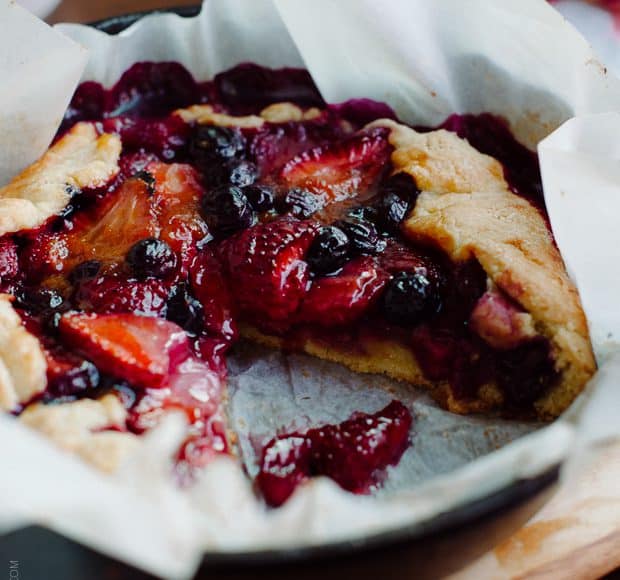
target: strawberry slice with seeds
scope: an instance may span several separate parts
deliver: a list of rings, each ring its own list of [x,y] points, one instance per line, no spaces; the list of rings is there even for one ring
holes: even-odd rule
[[[15,279],[19,272],[19,263],[16,243],[9,237],[0,238],[0,284],[4,281]]]
[[[162,317],[166,315],[167,303],[170,293],[169,287],[164,281],[152,278],[144,280],[134,280],[120,274],[110,274],[81,282],[75,291],[73,299],[75,305],[81,310],[103,314],[108,313],[128,313]]]
[[[394,400],[388,406],[374,414],[358,413],[340,424],[331,424],[311,429],[304,434],[294,433],[280,435],[271,440],[263,450],[256,483],[268,504],[272,506],[279,506],[290,496],[298,485],[312,476],[322,475],[330,477],[344,489],[359,494],[367,493],[380,481],[387,467],[398,463],[409,444],[410,431],[413,420],[411,413],[401,402]]]
[[[158,388],[149,388],[145,389],[138,403],[132,410],[130,421],[133,430],[140,432],[150,429],[156,425],[164,413],[174,410],[178,410],[185,413],[190,424],[195,424],[196,428],[191,431],[198,431],[213,417],[219,414],[223,397],[223,390],[224,382],[218,373],[210,368],[208,363],[200,359],[190,352],[186,352],[185,357],[173,364],[162,385]]]
[[[378,266],[375,258],[369,257],[361,257],[348,263],[338,275],[321,278],[314,283],[303,301],[299,315],[299,321],[330,327],[350,323],[358,319],[371,308],[390,279],[390,274]]]
[[[82,220],[78,219],[68,239],[69,259],[78,263],[90,259],[97,259],[101,261],[114,261],[122,259],[134,243],[148,237],[156,237],[158,227],[148,183],[139,178],[131,178],[122,184],[118,190],[112,193],[88,215]]]
[[[200,209],[200,201],[204,192],[195,169],[189,165],[180,164],[150,163],[144,170],[154,178],[154,201],[161,230],[160,238],[167,242],[173,250],[177,252],[185,266],[188,267],[195,253],[196,244],[208,236],[208,228],[206,222],[202,219]]]
[[[324,114],[319,118],[308,121],[281,123],[267,123],[252,135],[248,135],[250,155],[259,167],[261,176],[277,175],[285,164],[295,156],[328,141],[343,137],[344,129],[334,120]]]
[[[46,375],[47,381],[46,396],[61,397],[79,396],[99,386],[100,377],[99,372],[95,365],[74,352],[68,352],[59,345],[56,340],[45,334],[41,321],[34,316],[25,311],[19,311],[22,321],[28,332],[36,336],[42,348],[46,363]]]
[[[129,314],[110,314],[104,315],[73,313],[67,313],[61,318],[59,328],[63,342],[74,348],[94,363],[101,369],[138,387],[147,388],[155,388],[162,387],[168,378],[170,370],[189,349],[187,335],[176,324],[158,319]]]
[[[304,257],[318,230],[318,224],[308,221],[300,221],[287,216],[267,223],[259,224],[225,240],[217,250],[229,279],[230,289],[240,309],[255,322],[264,327],[274,327],[287,323],[292,314],[296,312],[306,292],[309,273]]]
[[[51,233],[43,231],[33,235],[24,249],[20,257],[20,264],[21,270],[25,272],[30,280],[41,280],[48,276],[60,273],[64,270],[69,257],[69,251],[67,245],[67,235]]]
[[[33,262],[28,268],[36,274],[40,266],[47,273],[68,272],[79,263],[94,259],[107,263],[122,262],[130,247],[139,240],[157,235],[158,227],[148,186],[144,181],[138,178],[131,178],[123,183],[118,189],[110,193],[90,211],[84,212],[76,217],[67,232],[56,234],[43,234],[34,239],[31,250],[27,252],[28,260]]]
[[[191,287],[194,295],[203,307],[203,315],[205,328],[210,334],[224,338],[227,342],[235,339],[238,333],[234,315],[234,306],[228,284],[222,271],[222,266],[210,249],[206,247],[196,258],[192,264],[190,275]]]
[[[386,131],[380,128],[371,131],[359,133],[349,138],[313,148],[299,154],[289,161],[281,170],[281,178],[291,186],[306,188],[322,196],[324,205],[356,196],[370,187],[388,161],[390,149]]]

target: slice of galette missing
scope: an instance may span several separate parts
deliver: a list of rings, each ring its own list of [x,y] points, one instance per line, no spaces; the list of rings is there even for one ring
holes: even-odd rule
[[[387,106],[365,100],[326,106],[305,72],[243,65],[200,85],[178,65],[139,63],[110,90],[88,82],[78,89],[56,142],[41,160],[0,191],[0,406],[103,469],[112,470],[140,444],[140,434],[154,427],[166,412],[181,411],[188,419],[187,437],[177,457],[177,471],[184,480],[217,455],[233,451],[225,410],[226,355],[240,337],[338,362],[357,372],[380,373],[427,388],[444,408],[460,413],[491,412],[543,419],[555,418],[575,399],[595,369],[585,316],[550,232],[542,199],[536,156],[517,144],[502,121],[488,115],[453,117],[439,130],[415,130],[395,121]],[[272,505],[282,503],[298,483],[312,475],[327,474],[345,488],[362,494],[380,483],[384,468],[397,462],[406,447],[412,418],[409,411],[396,402],[377,413],[302,433],[280,434],[265,447],[258,485]]]

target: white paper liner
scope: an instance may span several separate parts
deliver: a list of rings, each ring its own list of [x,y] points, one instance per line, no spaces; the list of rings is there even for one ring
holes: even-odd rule
[[[305,545],[361,536],[421,521],[544,470],[571,454],[576,438],[592,443],[617,433],[616,418],[607,410],[619,407],[615,387],[618,361],[606,362],[586,394],[561,421],[522,437],[532,426],[479,418],[461,418],[442,412],[420,393],[398,391],[418,416],[416,437],[402,464],[392,472],[380,499],[352,496],[327,479],[317,479],[302,488],[279,510],[265,510],[255,499],[248,480],[233,460],[224,459],[209,466],[199,483],[185,493],[173,488],[168,477],[168,459],[183,431],[174,418],[147,436],[140,452],[115,478],[106,478],[55,449],[8,417],[0,417],[0,440],[13,442],[0,448],[0,457],[12,467],[10,476],[0,478],[0,525],[6,529],[27,521],[38,521],[111,555],[169,578],[191,575],[202,551],[233,551]],[[202,80],[237,63],[251,61],[270,66],[299,66],[305,63],[329,102],[354,97],[371,97],[389,102],[408,122],[435,124],[453,112],[494,112],[508,118],[514,130],[526,143],[535,143],[570,117],[613,110],[620,101],[620,83],[598,63],[586,42],[544,0],[515,0],[493,3],[477,0],[394,0],[379,3],[368,0],[315,0],[311,2],[256,0],[208,0],[199,19],[184,19],[171,15],[151,15],[115,39],[83,26],[65,25],[59,28],[92,50],[85,77],[111,85],[131,63],[141,60],[176,60]],[[613,211],[613,158],[617,132],[610,125],[613,116],[574,120],[541,145],[545,191],[558,241],[581,291],[600,361],[613,349],[605,334],[619,332],[615,316],[598,308],[612,297],[617,280],[605,279],[609,292],[590,282],[591,263],[584,259],[619,247],[620,230],[596,219],[598,214]],[[254,435],[266,437],[279,426],[296,427],[343,419],[353,410],[377,410],[389,397],[378,380],[357,378],[353,389],[350,375],[340,368],[299,356],[287,359],[288,369],[319,368],[322,381],[275,381],[273,372],[265,392],[251,388],[252,381],[260,381],[268,355],[242,352],[231,360],[231,410],[233,425],[240,427],[242,453],[251,472]],[[600,188],[609,206],[563,199],[569,169],[574,192],[586,200],[587,191]],[[55,69],[56,91],[67,99],[75,84]],[[20,34],[30,33],[26,22],[14,27]],[[516,438],[521,439],[490,454],[493,448]],[[313,403],[304,406],[300,388]],[[266,405],[279,404],[277,417]],[[50,111],[41,104],[39,120]],[[597,246],[603,236],[612,246]],[[577,226],[581,245],[573,243]],[[39,55],[45,43],[35,43]]]
[[[43,154],[49,145],[56,131],[71,97],[73,88],[80,78],[88,57],[88,52],[69,39],[50,28],[15,3],[2,0],[0,4],[0,45],[3,51],[0,66],[2,73],[2,89],[0,93],[0,133],[2,140],[0,151],[0,186]]]
[[[617,75],[620,73],[620,28],[612,15],[608,10],[582,0],[558,0],[555,6],[584,36],[591,44],[605,66]]]

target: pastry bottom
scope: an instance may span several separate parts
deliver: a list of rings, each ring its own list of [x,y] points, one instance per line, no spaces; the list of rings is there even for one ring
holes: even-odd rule
[[[504,396],[495,384],[490,383],[480,387],[476,398],[464,400],[456,398],[448,382],[444,381],[433,382],[426,378],[413,352],[400,341],[387,337],[359,336],[353,349],[324,337],[307,337],[301,340],[296,340],[292,346],[284,338],[263,333],[254,326],[242,325],[240,334],[249,341],[272,348],[302,352],[317,358],[341,364],[354,372],[368,374],[383,374],[393,379],[409,383],[428,390],[433,398],[444,408],[451,412],[460,414],[483,413],[501,409],[504,401]]]

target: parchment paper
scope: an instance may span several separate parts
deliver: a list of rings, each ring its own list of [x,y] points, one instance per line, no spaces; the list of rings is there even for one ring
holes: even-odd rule
[[[413,443],[376,498],[348,495],[330,480],[318,478],[299,490],[281,510],[266,510],[255,498],[248,479],[234,460],[222,459],[208,467],[199,483],[183,493],[170,483],[168,460],[184,429],[175,416],[147,436],[140,451],[116,478],[104,478],[5,417],[0,418],[0,440],[13,442],[0,446],[0,458],[14,468],[0,479],[0,525],[6,528],[36,520],[109,554],[166,577],[190,576],[202,551],[234,551],[305,545],[361,536],[420,521],[497,490],[519,478],[532,476],[571,455],[577,439],[591,444],[617,434],[616,418],[607,409],[620,407],[617,393],[618,359],[605,362],[616,346],[608,339],[620,330],[612,302],[620,282],[597,267],[620,246],[620,232],[611,219],[620,190],[616,152],[617,129],[610,115],[573,120],[540,145],[545,191],[559,245],[580,289],[603,369],[567,416],[548,427],[473,417],[456,417],[437,408],[424,394],[382,378],[353,375],[336,365],[241,345],[230,361],[230,416],[239,434],[241,456],[249,473],[254,473],[257,447],[277,432],[342,420],[355,410],[376,411],[396,396],[415,413]],[[570,117],[612,111],[620,102],[620,82],[604,70],[580,35],[542,0],[505,0],[501,3],[478,0],[392,0],[379,3],[369,0],[209,0],[196,20],[161,14],[149,17],[114,39],[89,28],[67,24],[58,28],[92,50],[84,78],[112,84],[131,63],[141,60],[177,60],[202,80],[243,60],[271,66],[308,66],[328,102],[363,96],[388,101],[407,122],[438,124],[450,113],[488,111],[504,115],[522,140],[532,146]],[[74,84],[61,83],[68,96]]]
[[[73,88],[78,81],[88,58],[87,51],[43,23],[15,3],[2,0],[0,4],[0,70],[2,74],[2,88],[0,92],[0,133],[2,140],[0,151],[0,185],[4,184],[14,174],[33,162],[45,151],[56,131],[71,97]]]

